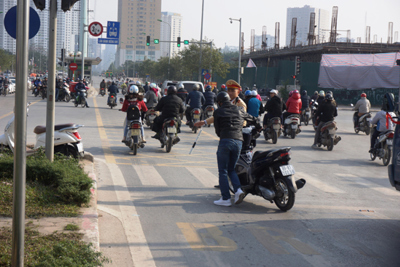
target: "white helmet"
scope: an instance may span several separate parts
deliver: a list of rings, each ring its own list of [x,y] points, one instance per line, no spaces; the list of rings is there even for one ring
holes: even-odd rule
[[[129,93],[133,94],[137,94],[139,91],[138,87],[136,85],[132,85],[129,89]]]
[[[257,92],[253,90],[253,91],[250,92],[250,95],[253,96],[257,96]]]
[[[157,87],[158,86],[154,83],[151,83],[150,86],[150,88],[156,89]]]

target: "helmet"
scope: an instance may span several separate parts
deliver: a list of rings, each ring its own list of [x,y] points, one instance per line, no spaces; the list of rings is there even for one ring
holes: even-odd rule
[[[366,97],[367,96],[364,92],[363,94],[362,92],[361,97]]]
[[[307,91],[305,90],[303,90],[302,93],[303,96],[306,96],[307,95]]]
[[[318,95],[318,91],[316,91],[315,90],[314,95]]]
[[[151,86],[149,87],[154,89],[158,87],[157,86],[155,83],[152,83],[148,86]]]
[[[145,84],[148,85],[150,84],[147,80]]]
[[[291,97],[293,95],[294,91],[290,91],[289,93],[289,97]]]
[[[167,92],[168,95],[175,94],[177,93],[177,91],[176,87],[171,85],[171,86],[168,87]]]
[[[184,87],[183,83],[180,83],[178,86],[178,91],[180,89],[184,89]]]
[[[277,96],[278,92],[278,91],[274,89],[272,89],[271,91],[270,89],[270,94],[276,94]]]
[[[139,91],[138,87],[136,85],[132,85],[129,89],[129,93],[132,94],[137,94]]]
[[[332,91],[327,91],[326,94],[330,94],[333,98],[333,94]]]
[[[322,89],[319,93],[320,96],[325,96],[325,93]]]
[[[217,99],[218,104],[219,102],[223,103],[230,102],[230,98],[227,92],[220,92],[219,94],[218,92]]]
[[[248,91],[245,91],[245,96],[250,96],[251,95],[251,91],[250,90],[246,90]]]
[[[205,88],[206,91],[211,91],[212,87],[209,85],[208,84]]]
[[[193,87],[193,91],[198,91],[200,88],[199,84],[194,84]]]
[[[299,93],[299,91],[298,90],[294,90],[293,94],[294,93],[300,94]]]
[[[226,85],[224,84],[221,85],[221,90],[225,91],[226,89]]]
[[[257,96],[257,92],[253,90],[253,91],[250,92],[250,95],[253,96]]]
[[[141,82],[139,81],[137,81],[136,84],[137,86],[141,86]]]
[[[333,99],[332,95],[330,94],[326,94],[325,99],[329,101],[332,101]]]

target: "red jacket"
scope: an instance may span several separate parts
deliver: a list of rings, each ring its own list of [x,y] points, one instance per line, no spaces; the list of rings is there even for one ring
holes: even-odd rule
[[[302,106],[301,98],[299,93],[293,93],[293,95],[287,100],[286,104],[287,108],[287,112],[292,113],[294,113],[299,114]]]
[[[135,103],[136,102],[136,104],[141,111],[143,112],[147,112],[148,109],[144,101],[139,101],[135,100],[135,101],[130,101],[126,99],[125,99],[123,103],[123,105],[121,111],[126,112],[127,110],[130,105]]]

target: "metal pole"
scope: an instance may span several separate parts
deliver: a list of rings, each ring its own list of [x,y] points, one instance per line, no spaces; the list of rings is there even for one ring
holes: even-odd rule
[[[169,54],[168,69],[168,75],[167,79],[169,79],[170,75],[170,66],[171,50],[171,43],[169,43]],[[171,41],[172,37],[171,39],[172,33],[172,28],[170,24],[168,22],[167,24],[169,25],[170,29],[170,38],[169,38]]]
[[[202,42],[203,28],[203,24],[204,8],[204,0],[202,0],[202,11],[201,24],[201,28],[200,45],[200,52],[199,69],[199,74],[198,79],[200,83],[201,81],[201,76],[202,72],[201,74],[202,66]]]
[[[57,29],[57,0],[51,0],[50,3],[49,29],[49,41],[48,64],[48,69],[49,73],[47,89],[47,99],[46,122],[46,144],[45,149],[47,159],[52,162],[54,157],[54,131],[55,117],[54,113],[55,107],[55,101],[54,97],[55,93],[56,64],[56,51]]]
[[[27,123],[26,116],[27,111],[26,107],[27,103],[27,87],[26,78],[28,75],[28,52],[29,30],[29,11],[30,5],[29,0],[17,0],[17,15],[20,21],[17,23],[16,54],[16,74],[15,113],[15,125],[14,170],[13,193],[13,209],[12,232],[12,266],[17,267],[24,267],[24,260],[25,204],[26,167],[26,133]]]
[[[210,61],[209,68],[210,78],[209,82],[213,81],[212,80],[212,68],[211,70],[212,62],[212,57],[213,59],[212,54],[212,46],[213,42],[211,40],[210,45]]]
[[[241,34],[241,17],[239,20],[240,25],[239,30],[239,61],[238,78],[238,82],[240,86],[240,82],[241,78],[240,80],[241,70],[241,53],[242,49]]]
[[[64,78],[64,64],[65,50],[65,42],[63,42],[63,46],[62,53],[63,53],[62,58],[62,82]]]
[[[82,64],[81,75],[81,79],[84,79],[84,68],[85,64],[84,57],[88,55],[86,55],[87,51],[87,38],[85,30],[85,27],[87,23],[87,0],[81,0],[81,14],[80,14],[82,19],[81,24],[80,31],[81,39],[80,37],[82,56]]]

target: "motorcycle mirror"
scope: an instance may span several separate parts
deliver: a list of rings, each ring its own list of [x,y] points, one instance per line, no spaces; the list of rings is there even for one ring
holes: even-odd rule
[[[354,106],[351,102],[350,106],[353,107]]]
[[[119,100],[122,105],[124,100],[125,99],[121,98],[119,99]]]
[[[146,103],[147,103],[147,99],[145,98],[142,100]]]

